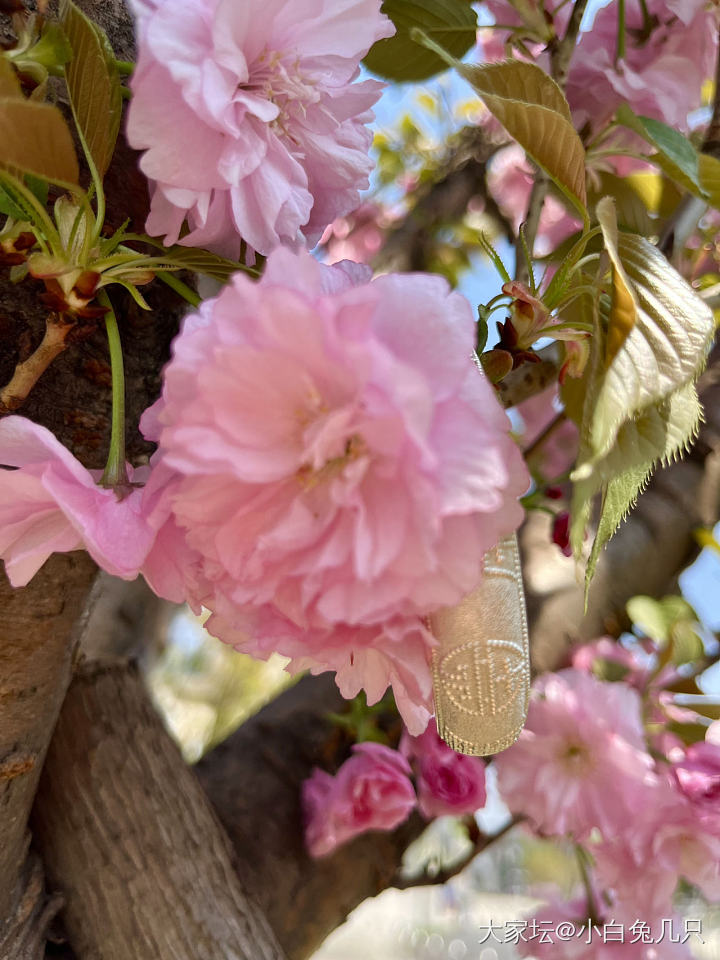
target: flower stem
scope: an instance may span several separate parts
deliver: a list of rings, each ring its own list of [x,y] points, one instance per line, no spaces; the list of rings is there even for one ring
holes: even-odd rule
[[[171,272],[159,271],[156,276],[179,295],[183,299],[195,308],[199,307],[202,302],[202,300],[198,294]]]
[[[625,0],[618,0],[618,31],[615,64],[617,67],[618,62],[626,57],[626,21]]]
[[[125,448],[125,384],[122,348],[116,316],[106,292],[102,290],[98,293],[97,300],[109,309],[105,316],[105,321],[110,355],[112,376],[112,414],[110,447],[107,462],[99,485],[109,487],[116,487],[128,484]]]

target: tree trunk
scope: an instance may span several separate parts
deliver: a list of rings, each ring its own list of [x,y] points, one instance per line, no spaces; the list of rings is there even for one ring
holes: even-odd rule
[[[33,830],[51,884],[62,893],[66,904],[63,919],[74,951],[81,960],[282,960],[283,955],[266,920],[246,896],[232,862],[230,848],[202,790],[165,731],[136,672],[125,666],[84,665],[78,670],[66,698],[45,765],[33,815]]]
[[[358,837],[327,858],[313,860],[305,849],[299,788],[317,764],[331,769],[343,759],[348,745],[327,714],[342,711],[344,702],[331,676],[306,677],[250,719],[196,767],[198,776],[235,848],[239,869],[250,892],[265,912],[289,958],[297,960],[310,956],[328,935],[363,900],[391,886],[406,847],[421,833],[425,823],[416,816],[392,833],[374,832]]]
[[[13,591],[4,575],[0,576],[0,941],[15,935],[9,928],[24,921],[27,907],[28,878],[24,866],[30,839],[27,828],[28,818],[47,749],[70,677],[73,633],[85,605],[96,571],[95,565],[86,553],[53,556],[27,587]]]

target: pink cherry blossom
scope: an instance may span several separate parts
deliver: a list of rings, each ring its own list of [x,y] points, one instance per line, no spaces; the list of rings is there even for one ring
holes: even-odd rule
[[[410,768],[406,759],[397,751],[376,743],[363,743],[353,746],[353,756],[342,765],[334,777],[316,768],[310,778],[303,783],[302,798],[305,817],[306,844],[313,857],[325,856],[353,837],[370,830],[392,830],[408,817],[416,803],[415,791],[409,778]]]
[[[379,252],[385,241],[385,232],[394,218],[378,204],[369,202],[363,204],[349,216],[339,218],[327,227],[321,239],[324,262],[333,264],[346,259],[361,263],[370,263]]]
[[[133,96],[128,115],[128,139],[134,148],[145,151],[139,165],[153,184],[148,233],[164,236],[167,244],[178,242],[205,247],[237,258],[241,239],[264,255],[281,242],[294,243],[302,234],[313,245],[327,224],[359,205],[359,190],[368,187],[370,133],[366,126],[383,86],[375,80],[354,83],[360,60],[376,40],[393,34],[394,26],[381,12],[379,0],[165,0],[133,0],[138,23],[138,63],[132,78]],[[191,231],[180,239],[180,230],[186,218]]]
[[[423,734],[417,738],[404,735],[400,750],[414,763],[416,771],[416,787],[418,794],[418,805],[421,812],[428,819],[438,816],[471,814],[485,805],[486,798],[485,779],[485,764],[483,760],[457,753],[444,743],[438,735],[435,723],[431,722]]]
[[[180,476],[172,498],[173,515],[202,559],[202,584],[195,599],[214,611],[209,629],[259,657],[274,649],[313,669],[335,669],[345,691],[367,684],[374,694],[392,682],[401,701],[416,703],[426,723],[429,704],[428,635],[419,618],[438,607],[455,603],[481,580],[483,554],[517,526],[523,514],[516,499],[527,489],[528,477],[519,452],[509,436],[509,422],[492,389],[472,360],[475,325],[470,305],[440,278],[421,275],[385,276],[368,283],[370,271],[357,265],[322,266],[307,254],[279,250],[272,254],[259,284],[238,274],[219,296],[187,318],[166,371],[163,398],[156,418],[163,461]],[[422,730],[417,714],[409,723]]]
[[[147,520],[139,487],[120,500],[114,490],[97,485],[102,471],[89,471],[46,429],[19,415],[0,418],[0,465],[6,469],[0,468],[0,550],[11,585],[25,586],[52,553],[86,549],[101,567],[115,576],[133,580],[154,543],[157,528]],[[150,471],[144,467],[129,472],[131,482],[143,483]]]
[[[560,426],[544,441],[532,460],[531,467],[548,481],[565,473],[576,460],[579,439],[577,426],[567,417]],[[557,416],[557,386],[552,386],[546,390],[518,404],[516,409],[522,418],[524,429],[522,436],[522,445],[526,448],[532,445]]]
[[[698,886],[709,900],[717,900],[720,896],[720,820],[715,805],[698,804],[684,794],[666,766],[661,764],[651,789],[647,791],[640,806],[642,817],[637,816],[614,834],[607,834],[602,842],[593,846],[592,851],[599,880],[608,889],[612,891],[619,905],[628,904],[648,915],[662,915],[670,902],[680,877]]]
[[[610,637],[604,637],[578,647],[572,653],[572,665],[575,669],[594,674],[600,665],[605,664],[616,665],[621,673],[620,679],[633,686],[638,686],[647,682],[648,671],[639,661],[635,654]]]
[[[527,815],[541,833],[558,834],[569,832],[580,838],[598,827],[605,836],[612,836],[635,819],[644,796],[657,780],[652,759],[647,752],[641,717],[641,703],[636,691],[621,683],[605,683],[588,674],[572,669],[540,677],[534,685],[526,726],[515,744],[495,758],[502,795],[514,813]]]
[[[700,106],[702,83],[713,74],[716,45],[716,15],[704,0],[646,0],[648,20],[646,24],[641,0],[626,0],[626,56],[617,62],[618,8],[616,3],[605,4],[597,10],[591,27],[582,33],[573,59],[566,91],[576,127],[602,128],[621,104],[628,103],[637,113],[654,117],[681,129],[687,129],[688,112]],[[557,4],[552,0],[540,4],[533,1],[527,7],[532,32],[540,42],[530,43],[525,47],[543,68],[549,71],[549,59],[543,48],[546,37],[545,14],[552,15]],[[498,23],[518,26],[524,21],[510,0],[488,0],[487,5]],[[509,31],[481,32],[480,41],[486,59],[502,59],[502,44],[510,35]],[[561,4],[554,29],[562,36],[572,4]],[[491,34],[492,41],[484,41]]]
[[[303,630],[271,605],[238,609],[221,594],[216,585],[214,596],[208,594],[203,602],[215,611],[205,624],[209,632],[243,652],[265,659],[277,650],[290,659],[285,669],[293,674],[309,671],[315,675],[329,670],[335,672],[338,687],[345,698],[352,699],[363,689],[369,706],[379,702],[390,684],[399,711],[409,731],[418,735],[424,730],[433,712],[430,652],[435,640],[420,618],[395,618],[373,626],[339,624],[321,629]]]
[[[690,745],[687,749],[684,758],[674,764],[673,770],[682,792],[693,801],[701,805],[706,805],[720,814],[718,808],[720,800],[720,746],[706,741]]]
[[[650,116],[681,129],[687,129],[687,114],[700,105],[702,84],[713,74],[716,44],[715,15],[709,11],[704,0],[649,0],[647,7],[651,19],[650,30],[646,29],[640,0],[628,0],[626,7],[626,56],[616,64],[618,21],[616,4],[610,4],[598,10],[591,29],[582,35],[573,62],[567,87],[567,93],[576,126],[587,124],[596,129],[604,125],[621,103],[628,103],[636,113]]]

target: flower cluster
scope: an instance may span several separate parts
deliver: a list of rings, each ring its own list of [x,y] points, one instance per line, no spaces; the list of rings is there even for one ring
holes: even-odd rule
[[[695,885],[711,902],[720,900],[720,811],[716,801],[720,779],[720,746],[710,739],[688,747],[665,726],[678,715],[662,705],[668,700],[664,687],[678,679],[677,670],[654,671],[630,651],[605,638],[576,652],[573,667],[541,678],[535,683],[527,724],[517,743],[494,760],[501,794],[511,811],[528,819],[530,827],[542,836],[565,836],[580,844],[592,869],[588,900],[565,904],[553,901],[536,919],[571,920],[580,927],[590,916],[597,925],[610,920],[628,924],[640,916],[654,929],[660,927],[660,918],[673,916],[672,898],[680,879]],[[614,948],[595,943],[584,947],[560,945],[562,957],[610,957]],[[649,954],[641,943],[621,954],[645,959],[651,956],[690,957],[686,947],[668,943],[666,953]],[[614,664],[625,679],[614,682],[601,681],[592,673],[600,664]],[[697,714],[682,718],[698,720]]]
[[[128,578],[142,571],[159,594],[210,609],[209,631],[259,658],[278,651],[291,659],[291,670],[335,670],[342,693],[352,697],[364,688],[372,704],[391,686],[411,732],[422,732],[432,711],[429,660],[432,639],[422,619],[435,608],[456,603],[481,580],[483,555],[521,522],[519,499],[528,486],[528,476],[504,412],[473,359],[474,322],[469,304],[441,279],[423,275],[386,276],[370,282],[368,269],[352,263],[323,267],[309,255],[275,250],[259,283],[238,274],[223,291],[186,318],[165,374],[162,398],[143,416],[142,430],[158,447],[149,467],[133,472],[121,499],[103,487],[48,432],[18,417],[0,423],[0,463],[16,469],[0,473],[5,523],[0,548],[14,583],[24,583],[51,552],[86,546],[103,568]]]
[[[575,845],[582,864],[583,885],[565,901],[542,888],[547,904],[531,919],[532,928],[574,931],[558,939],[516,938],[520,955],[561,957],[567,960],[626,957],[630,960],[690,960],[685,942],[657,936],[670,923],[681,929],[672,901],[679,880],[694,885],[710,902],[720,902],[720,735],[712,725],[705,740],[688,746],[671,730],[675,721],[698,723],[699,715],[668,705],[671,688],[682,680],[682,670],[658,663],[656,644],[649,640],[627,647],[605,637],[574,650],[571,667],[541,677],[534,683],[527,724],[517,743],[492,759],[502,799],[524,830],[542,837],[559,837]],[[433,723],[419,738],[403,733],[398,750],[367,743],[360,744],[334,776],[316,769],[302,789],[307,845],[312,856],[326,856],[346,841],[368,830],[394,830],[416,806],[424,818],[471,815],[485,805],[485,761],[456,754],[439,739]],[[639,917],[643,922],[642,935],[614,940],[601,932],[619,927],[635,932]],[[613,682],[599,679],[597,673],[613,673],[619,678]]]
[[[455,753],[438,736],[433,722],[421,737],[413,738],[406,734],[398,751],[376,743],[365,742],[354,746],[352,756],[344,762],[334,776],[316,768],[303,786],[302,796],[306,831],[306,844],[311,855],[317,857],[332,853],[339,845],[369,830],[392,830],[404,821],[416,806],[427,820],[437,816],[472,814],[485,804],[485,766],[484,761]],[[412,781],[414,771],[415,787]]]
[[[335,670],[343,695],[353,696],[363,687],[374,703],[390,683],[412,732],[422,731],[431,712],[428,660],[431,638],[421,619],[435,608],[456,603],[480,581],[483,554],[520,523],[518,499],[529,483],[520,453],[508,435],[509,422],[472,359],[474,323],[468,303],[441,280],[427,276],[384,276],[369,283],[369,274],[358,265],[322,267],[309,254],[273,253],[258,284],[240,276],[186,320],[165,373],[164,392],[153,414],[155,431],[145,422],[146,434],[159,443],[159,455],[178,478],[172,489],[172,513],[199,561],[187,597],[211,610],[209,631],[258,657],[276,650],[292,659],[292,669]]]
[[[376,40],[392,35],[395,27],[380,11],[380,0],[271,0],[171,0],[133,0],[138,22],[138,63],[132,79],[133,97],[127,122],[130,145],[144,152],[140,166],[152,184],[152,204],[147,226],[149,234],[164,236],[166,241],[200,246],[238,258],[241,238],[258,253],[267,254],[280,243],[294,243],[303,237],[313,246],[329,223],[358,206],[360,190],[368,187],[370,134],[366,126],[383,85],[373,80],[355,82],[360,60]],[[181,236],[184,221],[191,229]]]
[[[659,119],[682,130],[687,129],[688,113],[700,105],[703,82],[713,73],[717,42],[716,15],[704,0],[627,0],[623,25],[619,23],[617,4],[605,4],[596,11],[591,28],[582,32],[571,66],[566,92],[577,128],[602,129],[621,104],[628,103],[636,113]],[[487,7],[498,23],[508,25],[509,31],[488,31],[487,39],[480,37],[484,55],[488,59],[500,59],[506,54],[500,39],[510,40],[514,32],[523,42],[522,50],[538,56],[554,35],[563,36],[572,5],[551,0],[542,3],[516,4],[509,0],[487,0]]]

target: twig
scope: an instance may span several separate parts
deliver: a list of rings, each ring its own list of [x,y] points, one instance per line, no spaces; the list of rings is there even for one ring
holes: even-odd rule
[[[527,217],[522,227],[525,235],[525,242],[530,255],[532,258],[544,202],[548,192],[549,184],[548,178],[543,172],[538,170],[529,201]],[[518,282],[527,283],[529,276],[529,266],[525,259],[522,239],[519,234],[515,243],[515,253],[516,259],[515,278]]]
[[[567,419],[566,412],[560,411],[541,432],[538,436],[522,453],[527,462],[531,458],[541,449],[544,444]]]
[[[595,926],[600,924],[600,914],[597,906],[591,878],[589,870],[588,855],[584,848],[580,844],[576,844],[576,853],[579,871],[585,892],[586,896],[588,915],[591,924]]]
[[[584,13],[589,0],[576,0],[564,35],[560,40],[556,38],[550,46],[551,75],[561,89],[564,90]],[[549,185],[547,176],[539,171],[536,177],[531,194],[526,221],[524,227],[527,246],[532,256],[541,214]],[[520,282],[526,283],[528,279],[528,269],[522,254],[522,247],[519,237],[516,243],[516,266],[515,277]]]
[[[440,885],[460,874],[477,856],[512,830],[519,823],[525,818],[519,816],[511,818],[505,825],[493,834],[486,834],[479,832],[472,849],[469,853],[454,865],[433,875],[425,874],[407,879],[399,879],[393,883],[394,887],[401,890],[430,885]]]
[[[564,35],[561,40],[555,39],[550,46],[550,72],[555,83],[564,91],[570,69],[570,65],[588,0],[576,0]],[[549,185],[547,175],[539,172],[536,176],[528,206],[528,212],[525,224],[525,238],[531,257],[533,252],[543,206]],[[522,253],[522,247],[519,238],[515,244],[515,279],[527,284],[528,276],[528,268]]]
[[[62,314],[51,314],[47,317],[45,334],[39,346],[28,359],[18,364],[10,381],[0,391],[0,415],[14,411],[20,407],[42,375],[55,358],[65,350],[69,333],[75,324],[66,320]]]
[[[551,59],[551,74],[563,91],[568,79],[570,65],[588,0],[576,0],[564,36],[550,51]]]

